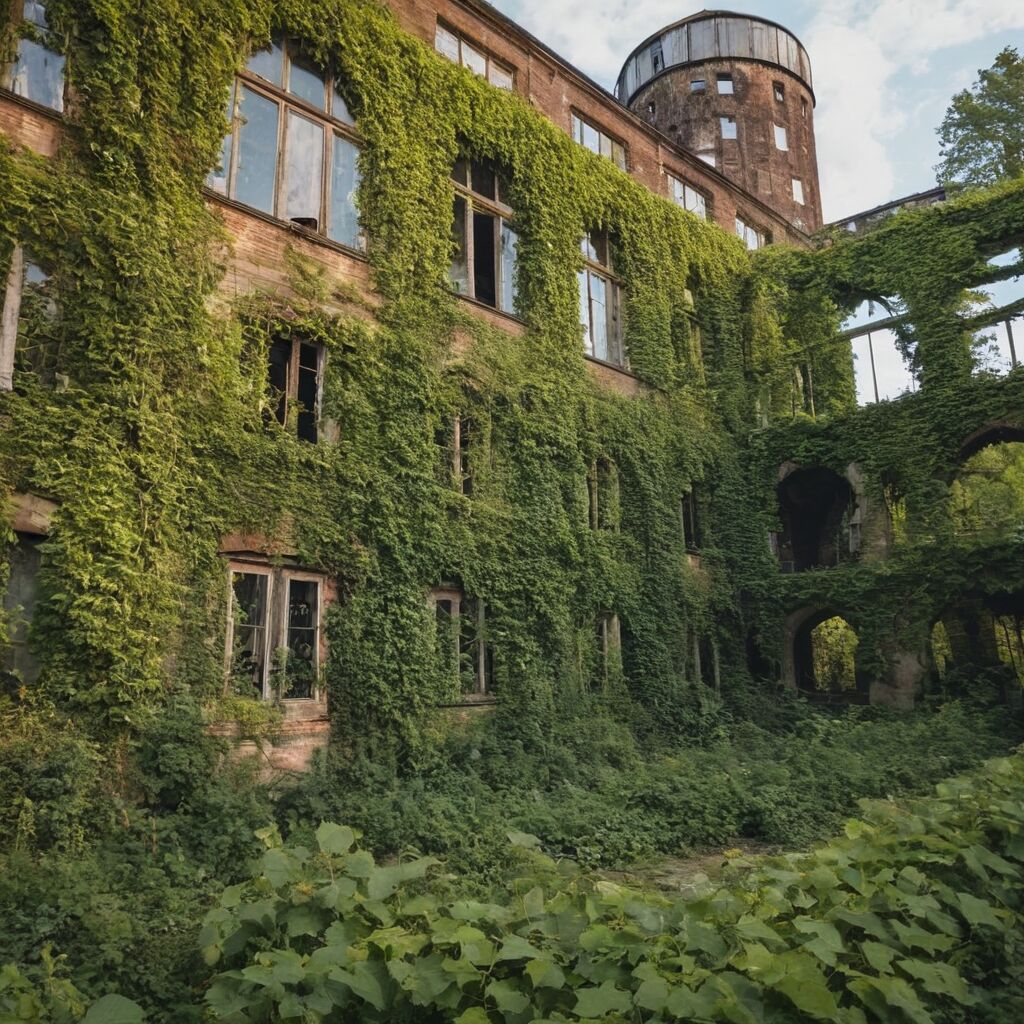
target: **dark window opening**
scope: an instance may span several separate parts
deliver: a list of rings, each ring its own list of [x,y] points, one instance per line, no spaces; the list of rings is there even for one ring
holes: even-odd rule
[[[848,481],[829,469],[817,467],[792,472],[778,485],[777,492],[782,528],[778,536],[779,557],[783,571],[802,571],[814,568],[835,566],[849,553],[850,519],[856,508],[852,489]]]
[[[705,81],[701,79],[696,79],[691,81],[690,88],[691,93],[703,93],[705,90]]]
[[[773,82],[773,95],[776,102],[783,103],[785,99],[784,85],[779,82]]]
[[[487,637],[486,610],[483,600],[465,596],[462,600],[459,626],[461,690],[463,694],[485,695],[494,691],[494,672],[493,653]]]
[[[297,338],[277,338],[272,341],[268,354],[268,381],[273,407],[273,417],[283,426],[289,426],[289,419],[293,414],[296,433],[300,440],[316,443],[318,436],[318,423],[322,376],[322,348],[318,345],[309,343]]]
[[[691,491],[684,494],[681,499],[680,510],[682,533],[685,547],[688,552],[696,553],[700,546],[700,537],[697,501],[694,493]]]
[[[620,521],[619,496],[619,481],[617,468],[613,462],[605,458],[599,458],[591,466],[588,476],[588,489],[590,501],[590,524],[592,529],[601,529],[618,530]]]

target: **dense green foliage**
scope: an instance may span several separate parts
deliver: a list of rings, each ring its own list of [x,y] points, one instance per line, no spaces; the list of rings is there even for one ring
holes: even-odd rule
[[[954,96],[939,128],[941,162],[936,169],[939,183],[955,187],[976,187],[1014,179],[1024,172],[1024,62],[1014,48],[1006,47],[996,57],[991,68],[979,70],[977,83]]]
[[[844,837],[809,853],[733,867],[723,881],[696,898],[674,900],[584,877],[559,880],[555,862],[539,862],[500,900],[485,902],[447,897],[421,882],[435,866],[430,857],[377,866],[348,827],[322,823],[313,846],[284,846],[273,832],[257,873],[249,882],[227,889],[207,919],[201,938],[207,962],[221,969],[205,997],[215,1020],[235,1022],[276,1020],[451,1021],[469,1024],[588,1020],[622,1021],[843,1022],[1011,1021],[1024,1009],[1020,952],[1024,936],[1024,763],[1019,755],[939,786],[936,796],[903,806],[864,803],[862,818],[847,823]],[[529,844],[532,837],[511,833],[515,842]]]

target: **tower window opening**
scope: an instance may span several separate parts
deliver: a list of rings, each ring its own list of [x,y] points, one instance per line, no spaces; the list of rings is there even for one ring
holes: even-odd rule
[[[781,151],[788,151],[788,137],[786,128],[782,125],[774,124],[774,138],[776,148]]]
[[[802,180],[794,177],[792,180],[792,193],[794,201],[799,204],[803,205],[805,201],[804,196]]]
[[[773,93],[775,101],[780,103],[784,103],[785,99],[784,85],[779,82],[773,82]]]
[[[701,79],[695,79],[690,81],[690,92],[695,94],[698,93],[703,93],[705,90],[705,80]]]
[[[720,95],[734,95],[733,79],[731,74],[719,74],[716,76],[717,86],[717,90]]]
[[[721,137],[725,140],[733,140],[737,139],[737,126],[735,117],[721,116],[720,119]]]

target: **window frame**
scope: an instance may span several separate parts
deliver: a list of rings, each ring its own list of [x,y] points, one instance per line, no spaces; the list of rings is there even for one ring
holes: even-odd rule
[[[607,228],[597,228],[585,233],[580,242],[580,249],[583,266],[577,270],[577,283],[580,297],[582,301],[582,275],[586,275],[587,289],[587,322],[579,321],[583,333],[583,345],[585,357],[621,370],[629,371],[629,359],[625,344],[623,306],[624,286],[614,267],[613,241]],[[595,276],[604,281],[610,301],[606,302],[606,343],[608,350],[612,352],[613,342],[620,361],[605,359],[595,354],[593,326],[593,312],[594,304],[592,280]],[[587,247],[597,250],[590,240],[595,233],[603,236],[606,255],[605,264],[587,254]],[[613,336],[611,328],[613,324],[615,328]]]
[[[316,397],[313,409],[307,410],[313,414],[313,432],[315,436],[311,439],[302,437],[297,420],[295,432],[298,438],[312,444],[319,443],[321,428],[324,369],[326,362],[326,347],[321,343],[307,339],[298,334],[282,336],[271,336],[267,350],[267,364],[268,376],[272,364],[270,357],[275,345],[282,342],[287,342],[291,345],[286,374],[286,387],[281,392],[278,407],[269,409],[270,414],[282,428],[287,430],[291,404],[299,402],[298,392],[301,372],[301,349],[304,344],[316,350],[317,363],[316,370]],[[272,387],[268,378],[267,388]]]
[[[589,117],[573,107],[570,111],[570,134],[575,142],[596,155],[608,159],[621,170],[628,173],[629,167],[628,147],[624,140],[611,134]],[[592,149],[584,140],[585,132],[587,128],[598,135],[598,149]],[[608,152],[602,152],[603,139],[608,141]],[[616,149],[621,153],[621,162],[616,157]]]
[[[492,198],[473,190],[473,165],[485,163],[467,158],[457,160],[451,176],[455,192],[455,205],[461,200],[464,204],[463,236],[461,240],[466,259],[467,292],[459,291],[454,287],[456,283],[449,274],[453,292],[463,298],[468,298],[500,313],[521,320],[517,285],[518,243],[520,236],[515,224],[515,210],[505,202],[507,186],[499,168],[487,164],[487,169],[494,175],[496,197]],[[495,218],[495,230],[493,234],[495,279],[495,301],[493,305],[476,296],[474,211]],[[504,267],[502,257],[502,230],[506,225],[516,239],[511,281],[512,309],[504,309]],[[454,175],[461,164],[465,167],[465,181],[461,181]],[[456,222],[453,209],[453,237]]]
[[[756,226],[748,221],[738,211],[735,216],[735,226],[736,234],[744,244],[749,251],[756,251],[766,246],[770,241],[768,233],[762,228]],[[750,242],[751,235],[756,239],[757,245],[750,246]]]
[[[453,584],[442,584],[428,590],[427,604],[436,621],[437,607],[440,602],[445,601],[451,604],[451,637],[455,670],[455,678],[451,681],[456,688],[459,701],[466,702],[494,699],[495,693],[493,674],[493,649],[490,644],[487,629],[486,601],[467,595],[461,587]],[[473,647],[473,675],[474,685],[471,690],[463,690],[461,667],[464,647],[464,621],[466,610],[472,608],[475,612]]]
[[[689,91],[690,94],[699,94],[706,93],[706,79],[701,78],[699,79],[691,79],[689,85],[690,86]]]
[[[230,128],[221,154],[227,158],[225,167],[211,171],[206,182],[207,188],[218,196],[287,225],[301,228],[331,244],[365,257],[367,241],[356,201],[352,203],[359,228],[354,244],[331,237],[330,226],[336,136],[355,149],[356,189],[362,181],[358,165],[364,142],[346,102],[337,89],[339,78],[332,72],[323,69],[321,76],[324,83],[324,106],[320,108],[303,97],[289,91],[291,69],[296,60],[303,61],[301,49],[295,39],[274,40],[282,52],[280,84],[263,77],[246,66],[238,71],[231,83],[228,103]],[[272,191],[272,209],[268,211],[237,198],[237,179],[243,120],[241,112],[243,87],[277,107],[277,119]],[[294,115],[314,124],[323,131],[323,149],[319,165],[320,195],[316,228],[302,223],[303,218],[286,217],[287,187],[287,169],[290,118]],[[350,121],[338,116],[335,107],[340,100]]]
[[[686,179],[671,171],[665,170],[669,188],[669,197],[676,205],[703,220],[710,221],[711,197],[702,190],[694,186]],[[693,194],[700,201],[692,206],[689,201],[689,193]],[[682,202],[681,202],[676,186],[681,186],[682,190]]]
[[[773,132],[775,149],[780,152],[789,152],[788,137],[788,130],[786,126],[773,121]],[[780,139],[782,144],[780,146]]]
[[[276,566],[264,561],[249,561],[242,558],[230,557],[226,559],[227,607],[225,641],[224,689],[226,695],[231,692],[235,631],[235,575],[257,575],[267,579],[267,591],[265,601],[264,644],[261,679],[253,680],[258,700],[286,703],[305,701],[319,701],[323,700],[322,670],[325,659],[323,650],[323,620],[327,578],[325,574],[292,566]],[[315,583],[317,592],[317,606],[314,626],[313,659],[314,681],[309,696],[287,697],[273,687],[275,669],[273,664],[274,654],[277,650],[288,647],[290,585],[293,581]]]
[[[719,95],[735,95],[735,84],[733,76],[730,72],[716,73],[715,79],[716,85],[716,93]],[[728,87],[723,89],[723,84]]]
[[[806,205],[806,196],[803,187],[802,179],[795,177],[791,177],[791,192],[794,202],[800,205]]]
[[[781,104],[785,104],[785,87],[784,83],[777,81],[773,81],[773,97],[775,101]]]
[[[496,57],[488,50],[467,37],[459,30],[439,17],[435,23],[434,44],[434,51],[447,60],[470,71],[496,88],[515,93],[517,68]],[[438,39],[441,32],[445,32],[456,40],[458,47],[458,60],[453,59],[447,52],[438,46]],[[483,73],[478,71],[463,58],[464,46],[483,57],[485,62],[485,69]],[[507,86],[495,81],[492,77],[492,65],[507,76],[509,84]]]
[[[737,118],[731,115],[719,114],[720,137],[722,141],[738,141],[738,125]],[[731,127],[731,133],[727,130]]]
[[[9,0],[7,6],[9,10],[8,30],[14,36],[10,59],[0,62],[0,87],[19,99],[57,116],[63,115],[66,111],[68,98],[67,55],[47,44],[56,37],[49,25],[41,26],[25,18],[25,0]],[[23,41],[29,41],[60,60],[61,87],[59,93],[59,107],[26,93],[17,91],[15,73]],[[28,23],[31,27],[30,33],[23,34],[20,27]],[[46,20],[46,2],[39,2]]]

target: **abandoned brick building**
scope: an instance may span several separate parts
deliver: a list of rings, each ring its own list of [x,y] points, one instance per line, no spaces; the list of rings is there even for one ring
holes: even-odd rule
[[[969,585],[915,584],[941,526],[933,510],[964,459],[989,444],[1024,441],[1019,375],[973,376],[964,336],[1016,311],[963,317],[961,290],[1019,274],[1020,263],[989,264],[1024,235],[1020,188],[974,205],[938,204],[914,213],[913,244],[957,228],[957,279],[922,287],[885,248],[891,222],[852,216],[822,233],[810,57],[788,29],[761,18],[705,10],[656,32],[628,54],[613,96],[482,0],[387,0],[388,13],[348,2],[289,5],[289,22],[211,23],[209,52],[190,24],[168,80],[149,81],[155,36],[77,20],[72,4],[29,0],[13,9],[0,88],[4,202],[0,257],[5,270],[0,352],[9,518],[7,679],[110,710],[159,687],[183,684],[280,705],[285,718],[268,756],[280,767],[301,767],[336,725],[447,706],[456,716],[507,699],[529,703],[543,687],[625,688],[636,702],[667,716],[696,681],[714,691],[738,675],[820,692],[809,637],[818,624],[841,615],[862,633],[855,680],[840,697],[910,706],[934,668],[927,630],[944,620],[954,652],[995,665],[992,618],[1021,611],[1020,549],[1002,537],[990,552],[972,549]],[[833,313],[869,298],[885,303],[907,340],[921,392],[871,411],[853,407],[850,345]],[[98,39],[132,67],[100,86]],[[420,260],[446,265],[449,290],[416,280]],[[233,41],[237,69],[212,63],[209,82],[194,70]],[[210,130],[226,98],[228,131],[215,158]],[[898,473],[903,458],[929,470],[918,491]],[[876,439],[908,430],[886,465]],[[630,234],[660,217],[667,236],[653,241]],[[112,208],[129,194],[148,211],[137,219]],[[436,209],[450,211],[450,235],[428,232]],[[666,252],[689,276],[659,280]]]

